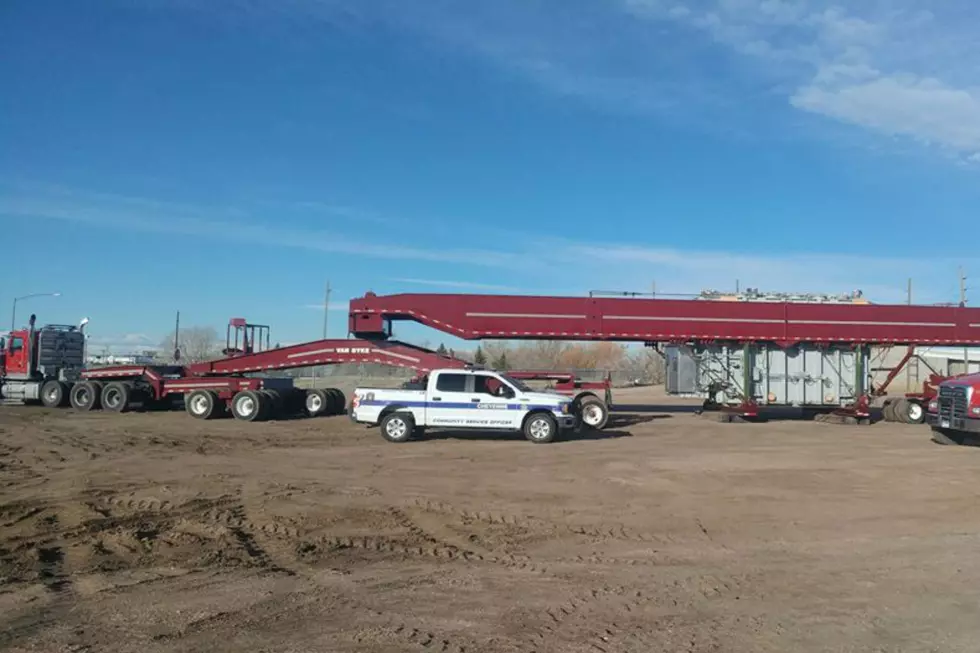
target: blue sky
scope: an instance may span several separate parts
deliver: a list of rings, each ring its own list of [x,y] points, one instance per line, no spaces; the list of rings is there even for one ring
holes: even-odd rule
[[[344,335],[346,300],[365,291],[585,293],[591,289],[686,291],[741,285],[788,291],[842,292],[859,288],[876,301],[902,301],[909,276],[920,301],[956,300],[958,266],[980,275],[972,229],[980,201],[980,50],[975,34],[980,6],[970,0],[833,3],[820,0],[526,0],[401,2],[396,0],[105,0],[97,3],[9,0],[0,7],[0,214],[8,247],[0,306],[20,294],[59,291],[63,297],[30,300],[18,312],[37,311],[42,322],[67,322],[87,314],[96,341],[124,350],[158,342],[181,309],[184,323],[221,325],[234,314],[273,325],[273,337],[287,343],[319,336],[324,281],[334,285],[331,334]],[[438,343],[440,335],[407,330],[404,337]]]

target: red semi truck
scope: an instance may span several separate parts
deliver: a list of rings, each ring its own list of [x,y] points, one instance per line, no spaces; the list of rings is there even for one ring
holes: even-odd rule
[[[972,439],[980,439],[980,374],[970,374],[947,379],[938,385],[938,395],[928,403],[928,422],[932,428],[934,442],[946,445],[963,444]]]
[[[36,400],[49,407],[64,406],[68,404],[70,390],[74,382],[79,380],[84,370],[84,353],[85,347],[84,320],[79,326],[51,325],[35,328],[36,315],[31,315],[27,328],[13,330],[5,337],[0,337],[0,402],[5,403],[22,403]]]

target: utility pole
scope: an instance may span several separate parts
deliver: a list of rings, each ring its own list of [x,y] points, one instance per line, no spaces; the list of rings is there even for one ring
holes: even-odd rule
[[[960,296],[959,305],[961,307],[965,307],[967,301],[966,290],[967,292],[966,280],[967,278],[964,273],[962,266],[961,266],[958,273],[959,277]],[[970,373],[969,355],[969,351],[968,347],[964,347],[964,373]]]
[[[651,293],[653,298],[656,298],[657,290],[656,283],[654,280],[651,285],[652,293]]]
[[[177,310],[176,316],[176,320],[174,336],[174,344],[173,359],[175,363],[179,362],[180,358],[179,340],[179,336],[180,314]]]
[[[327,339],[328,316],[331,291],[330,280],[326,282],[323,310],[323,329],[322,338]]]
[[[906,386],[906,391],[911,387],[912,379],[912,360],[910,360],[905,364]],[[910,276],[907,282],[907,302],[910,307],[913,302],[912,279]],[[916,367],[916,381],[918,381],[918,359],[915,357]]]

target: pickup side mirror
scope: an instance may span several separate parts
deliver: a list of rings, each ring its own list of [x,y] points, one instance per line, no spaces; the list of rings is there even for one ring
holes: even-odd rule
[[[515,397],[516,393],[514,389],[507,385],[504,385],[503,388],[502,393],[504,397],[509,399]]]

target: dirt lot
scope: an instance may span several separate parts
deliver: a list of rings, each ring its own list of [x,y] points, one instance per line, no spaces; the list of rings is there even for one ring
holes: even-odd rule
[[[182,413],[105,415],[27,408],[0,408],[0,649],[35,651],[448,651],[452,652],[789,651],[977,651],[980,646],[980,556],[980,449],[932,445],[927,428],[885,424],[863,427],[776,421],[760,425],[717,424],[679,407],[661,406],[617,414],[609,430],[550,445],[534,445],[516,437],[451,434],[397,446],[342,417],[269,423],[199,422]],[[644,391],[627,391],[629,402],[652,400]]]

